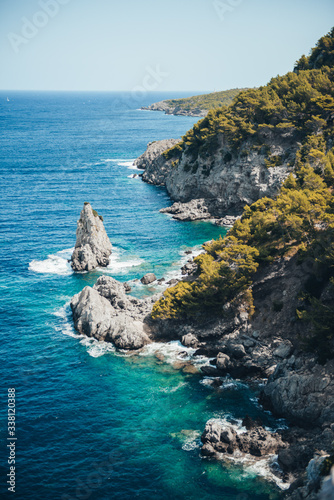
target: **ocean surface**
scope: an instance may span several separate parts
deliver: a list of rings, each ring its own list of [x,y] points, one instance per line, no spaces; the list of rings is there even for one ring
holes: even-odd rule
[[[213,389],[208,378],[181,368],[186,350],[186,359],[192,359],[193,351],[175,342],[147,347],[139,356],[115,352],[112,346],[81,337],[73,329],[69,305],[70,298],[105,273],[132,285],[134,294],[139,297],[158,291],[157,287],[145,287],[134,280],[153,270],[158,278],[176,276],[188,250],[199,251],[201,243],[226,232],[208,223],[175,221],[158,211],[172,203],[164,189],[143,183],[133,168],[133,160],[144,151],[149,141],[182,136],[193,124],[195,118],[167,116],[159,112],[139,111],[140,107],[166,98],[183,97],[180,93],[150,93],[139,99],[128,93],[47,93],[1,92],[0,97],[0,165],[1,187],[0,237],[1,341],[0,348],[1,422],[1,474],[0,497],[20,500],[113,499],[265,500],[281,498],[281,490],[270,480],[266,463],[219,463],[200,457],[200,436],[208,418],[224,419],[238,426],[245,413],[262,419],[267,426],[274,428],[282,424],[260,408],[256,398],[259,389],[227,378],[221,390]],[[110,266],[106,270],[74,275],[67,260],[75,243],[76,222],[86,200],[103,216],[106,230],[114,247]],[[16,494],[8,492],[7,388],[15,388],[16,394]],[[198,366],[209,361],[201,358],[193,362]]]

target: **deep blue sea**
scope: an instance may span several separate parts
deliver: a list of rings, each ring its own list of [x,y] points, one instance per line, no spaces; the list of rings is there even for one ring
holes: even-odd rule
[[[127,93],[47,93],[1,92],[0,97],[0,160],[1,194],[0,230],[1,344],[0,382],[1,388],[1,474],[0,497],[21,500],[116,499],[263,500],[280,498],[280,489],[263,478],[265,464],[252,465],[236,463],[224,464],[200,458],[200,436],[208,419],[217,418],[238,421],[247,413],[262,418],[267,425],[274,426],[278,423],[258,406],[256,398],[257,389],[228,379],[221,390],[214,390],[200,373],[189,373],[180,369],[179,352],[185,350],[177,342],[148,347],[141,355],[125,355],[104,344],[77,336],[73,328],[69,305],[71,297],[88,285],[93,285],[102,271],[74,275],[67,261],[75,242],[76,223],[84,202],[88,201],[104,218],[106,230],[114,247],[111,263],[105,272],[120,280],[130,282],[137,297],[158,290],[145,287],[134,280],[153,270],[158,278],[176,276],[187,249],[198,249],[203,242],[224,233],[223,229],[204,222],[177,222],[158,211],[172,203],[164,189],[142,183],[141,178],[134,178],[133,160],[145,151],[148,141],[180,137],[194,124],[195,118],[167,116],[159,112],[139,111],[139,107],[162,99],[183,96],[175,93],[150,93],[139,100]],[[16,388],[16,431],[15,452],[16,494],[7,491],[8,457],[7,388]]]

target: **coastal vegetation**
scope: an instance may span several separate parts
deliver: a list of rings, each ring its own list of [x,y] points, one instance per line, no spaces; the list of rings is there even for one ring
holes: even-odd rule
[[[275,198],[265,197],[244,208],[241,219],[236,222],[226,238],[214,241],[204,247],[206,253],[194,259],[198,266],[196,279],[179,283],[166,291],[163,297],[155,304],[152,313],[154,319],[183,319],[201,321],[208,315],[225,316],[229,309],[226,304],[239,305],[243,303],[251,315],[254,311],[251,286],[256,272],[261,266],[269,265],[275,261],[295,257],[299,263],[307,261],[312,264],[314,283],[301,297],[302,307],[296,311],[296,318],[313,326],[306,330],[304,341],[306,348],[315,351],[322,362],[334,355],[330,342],[334,337],[334,314],[333,299],[334,257],[334,150],[333,146],[334,118],[334,28],[325,37],[321,38],[308,58],[304,56],[297,62],[293,72],[273,78],[266,86],[241,92],[234,99],[232,105],[213,110],[184,136],[182,142],[165,152],[165,158],[177,161],[183,154],[188,158],[189,172],[200,155],[215,154],[219,146],[219,136],[223,137],[228,146],[227,159],[239,154],[250,144],[259,149],[265,147],[270,151],[270,143],[266,143],[263,130],[292,133],[299,146],[289,175]],[[269,169],[282,163],[282,157],[269,156],[266,165]]]
[[[164,102],[171,107],[181,109],[185,111],[192,111],[198,109],[203,111],[207,111],[218,108],[224,105],[228,106],[238,94],[242,91],[247,89],[241,88],[236,88],[223,91],[215,92],[207,94],[192,96],[192,97],[176,99],[171,99],[164,101]]]

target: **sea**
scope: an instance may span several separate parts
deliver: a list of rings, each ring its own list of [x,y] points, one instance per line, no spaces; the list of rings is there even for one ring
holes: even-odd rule
[[[0,438],[1,474],[0,497],[21,500],[166,500],[276,500],[282,497],[282,483],[274,481],[267,461],[254,462],[244,458],[221,462],[200,457],[201,435],[208,419],[218,419],[243,432],[242,419],[246,414],[261,419],[268,428],[274,429],[285,424],[261,408],[257,399],[261,383],[252,386],[227,377],[220,389],[213,388],[211,379],[201,373],[200,366],[211,362],[207,358],[194,356],[194,350],[185,348],[178,342],[152,344],[139,353],[118,352],[110,345],[80,336],[74,329],[69,305],[72,296],[87,286],[93,286],[99,276],[106,274],[131,285],[133,295],[141,297],[161,291],[158,285],[144,286],[138,280],[149,271],[166,280],[179,276],[181,266],[189,257],[186,252],[199,253],[203,243],[226,233],[225,229],[206,222],[179,222],[158,211],[172,203],[164,188],[143,183],[133,163],[150,141],[181,137],[198,120],[192,117],[174,116],[139,109],[162,99],[182,97],[182,93],[159,92],[136,95],[128,93],[47,92],[0,92],[0,160],[1,194],[0,229],[1,352],[0,375],[1,399]],[[110,266],[87,273],[73,273],[68,261],[75,243],[76,224],[85,201],[102,215],[113,249]],[[15,493],[9,490],[14,482]]]

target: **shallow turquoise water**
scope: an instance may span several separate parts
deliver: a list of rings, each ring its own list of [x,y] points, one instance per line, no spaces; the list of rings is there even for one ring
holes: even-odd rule
[[[123,281],[131,281],[152,270],[160,277],[173,277],[184,258],[184,251],[219,235],[223,230],[208,223],[180,223],[158,211],[171,203],[164,190],[129,177],[135,172],[131,167],[132,160],[142,153],[150,140],[181,136],[193,123],[195,119],[138,111],[130,95],[108,94],[58,94],[14,93],[7,102],[6,95],[0,94],[1,136],[1,162],[0,166],[2,203],[1,217],[1,346],[1,497],[6,498],[7,451],[6,396],[8,387],[15,387],[17,396],[17,455],[16,498],[26,500],[81,498],[102,499],[247,499],[262,500],[279,497],[279,489],[236,464],[229,467],[201,458],[199,453],[200,435],[208,418],[240,419],[247,414],[262,417],[269,426],[277,423],[257,406],[254,391],[242,384],[230,383],[221,391],[212,390],[199,374],[185,373],[173,365],[178,358],[176,345],[159,347],[165,357],[162,362],[151,352],[144,356],[124,356],[96,343],[75,336],[68,305],[71,296],[87,285],[93,285],[101,271],[78,275],[72,273],[66,261],[75,242],[76,223],[84,201],[88,201],[103,215],[106,229],[115,249],[108,273]],[[143,105],[175,95],[156,94],[143,98]],[[148,290],[134,282],[134,293],[140,297]]]

